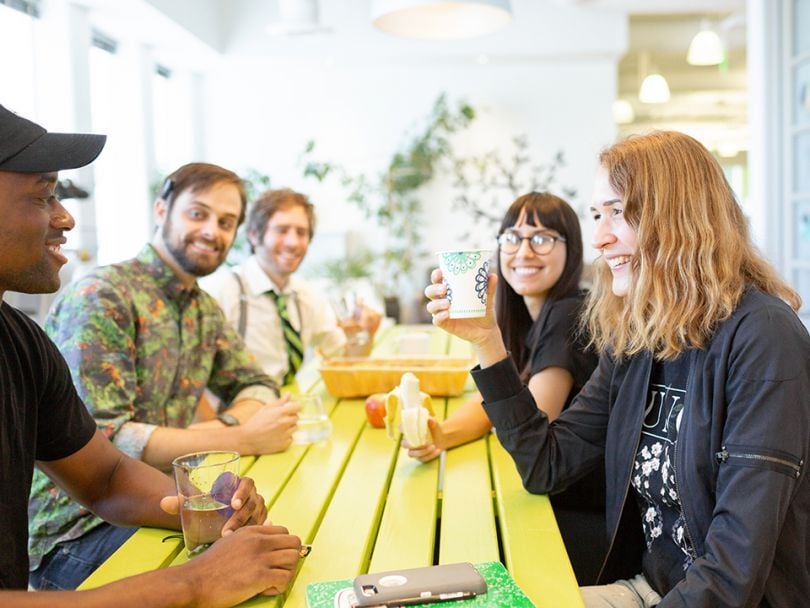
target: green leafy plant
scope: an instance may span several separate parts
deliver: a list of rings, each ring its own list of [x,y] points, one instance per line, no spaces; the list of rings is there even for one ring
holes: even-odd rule
[[[364,250],[345,257],[324,262],[312,268],[309,275],[313,277],[325,277],[337,294],[347,291],[354,280],[372,279],[372,269],[376,256],[372,251]]]
[[[304,175],[322,182],[330,178],[336,179],[347,192],[347,201],[363,212],[366,218],[373,220],[382,231],[385,243],[384,248],[375,259],[377,274],[385,294],[399,293],[403,283],[410,278],[417,264],[428,253],[420,247],[420,233],[423,227],[422,214],[423,204],[415,192],[434,178],[442,162],[452,157],[451,135],[468,126],[476,118],[474,109],[463,101],[452,107],[444,96],[440,94],[423,126],[392,157],[384,171],[377,175],[353,174],[339,164],[314,159],[315,144],[313,140],[307,144],[302,157],[304,164]]]
[[[270,176],[252,167],[246,171],[242,178],[244,183],[248,201],[252,202],[261,194],[271,188],[271,180]]]
[[[557,187],[558,171],[565,166],[564,152],[560,149],[549,162],[534,162],[530,159],[528,136],[520,135],[512,137],[512,150],[495,149],[480,155],[452,158],[453,187],[456,193],[452,203],[453,209],[459,210],[471,217],[474,223],[486,225],[494,234],[501,222],[505,211],[515,198],[532,191],[549,191],[571,200],[577,195],[576,189],[563,186]],[[464,241],[471,236],[467,230],[458,237]]]

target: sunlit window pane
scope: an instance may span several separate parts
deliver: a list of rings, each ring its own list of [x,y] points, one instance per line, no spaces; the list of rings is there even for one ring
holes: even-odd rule
[[[155,158],[158,175],[154,179],[162,178],[179,166],[198,159],[193,158],[193,139],[190,86],[187,78],[183,78],[163,66],[156,66],[152,81]]]
[[[35,81],[36,67],[34,63],[34,30],[35,18],[0,4],[0,58],[0,81],[2,85],[0,103],[9,109],[27,117],[36,118],[35,93]],[[14,57],[13,61],[7,59]]]
[[[119,53],[115,54],[93,45],[90,52],[92,131],[106,134],[108,138],[104,151],[95,163],[96,187],[95,197],[98,250],[98,263],[105,264],[118,261],[135,255],[142,246],[149,233],[150,214],[146,191],[139,179],[144,163],[142,121],[134,113],[136,108],[125,79],[132,76]]]

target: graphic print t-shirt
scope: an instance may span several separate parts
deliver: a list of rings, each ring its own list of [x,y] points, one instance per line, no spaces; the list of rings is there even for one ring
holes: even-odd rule
[[[685,572],[693,560],[693,551],[685,526],[675,475],[675,453],[687,390],[688,366],[688,354],[683,354],[673,361],[653,363],[642,433],[631,482],[637,493],[647,547],[643,560],[643,570],[646,577],[659,594],[664,595],[685,576]]]

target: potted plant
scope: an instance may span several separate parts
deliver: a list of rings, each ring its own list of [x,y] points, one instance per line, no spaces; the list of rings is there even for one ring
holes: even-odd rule
[[[412,274],[419,262],[427,253],[420,245],[420,233],[423,227],[422,214],[422,203],[415,193],[435,176],[441,162],[452,157],[452,147],[449,139],[450,135],[468,126],[475,117],[475,110],[463,101],[452,108],[444,95],[439,95],[423,127],[394,154],[385,169],[379,175],[352,174],[339,164],[314,159],[315,142],[309,141],[304,152],[304,175],[322,182],[329,178],[336,178],[342,187],[348,191],[347,200],[363,212],[366,218],[374,221],[383,233],[385,247],[371,263],[386,302],[386,314],[398,319],[398,296],[413,278]]]
[[[503,214],[514,199],[529,192],[552,191],[570,200],[577,196],[576,189],[564,186],[557,187],[558,171],[566,165],[563,150],[558,150],[549,162],[533,162],[530,157],[528,137],[524,134],[512,137],[511,150],[500,148],[491,150],[483,154],[464,157],[452,156],[453,189],[456,193],[452,203],[453,209],[461,211],[473,220],[474,225],[483,226],[488,234],[494,234],[502,220]],[[469,240],[471,236],[469,229],[458,236],[463,241]]]

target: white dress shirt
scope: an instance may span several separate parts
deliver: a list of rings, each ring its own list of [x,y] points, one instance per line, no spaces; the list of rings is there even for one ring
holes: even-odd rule
[[[337,326],[337,318],[328,300],[307,282],[292,275],[286,289],[280,290],[259,265],[255,256],[251,256],[235,267],[222,267],[215,273],[199,280],[199,285],[217,300],[227,319],[238,329],[240,312],[240,289],[234,273],[242,280],[247,300],[247,318],[244,338],[248,349],[254,354],[266,373],[281,384],[289,367],[288,357],[283,336],[276,303],[267,292],[282,293],[288,297],[287,306],[291,324],[300,334],[305,350],[305,361],[311,358],[315,348],[325,357],[339,355],[346,342],[345,333]]]

